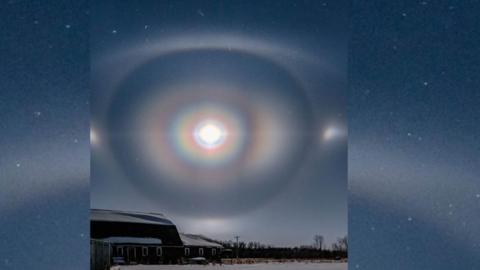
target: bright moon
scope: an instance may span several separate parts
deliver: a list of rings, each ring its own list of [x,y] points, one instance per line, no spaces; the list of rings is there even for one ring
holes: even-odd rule
[[[224,127],[221,123],[211,120],[207,120],[202,122],[197,125],[194,131],[194,137],[197,144],[204,148],[211,149],[216,148],[223,144],[225,140],[226,136],[226,132]]]

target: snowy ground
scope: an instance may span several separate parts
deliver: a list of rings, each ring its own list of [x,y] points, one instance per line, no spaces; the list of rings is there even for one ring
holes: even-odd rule
[[[112,270],[347,270],[347,263],[270,263],[266,264],[262,263],[262,264],[234,265],[221,265],[223,266],[215,265],[209,265],[205,266],[201,265],[152,265],[148,266],[144,265],[113,267],[112,266]]]

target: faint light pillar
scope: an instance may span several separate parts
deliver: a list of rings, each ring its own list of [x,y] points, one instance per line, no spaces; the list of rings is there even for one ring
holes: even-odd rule
[[[239,236],[235,236],[234,238],[236,239],[236,257],[238,260],[239,256]]]

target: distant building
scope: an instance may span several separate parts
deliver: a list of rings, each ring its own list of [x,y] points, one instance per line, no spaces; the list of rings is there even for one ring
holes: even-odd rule
[[[201,235],[187,234],[181,233],[180,236],[184,246],[184,255],[187,260],[197,258],[205,258],[205,261],[220,261],[223,251],[223,246],[220,244],[206,237]]]
[[[182,262],[184,255],[184,246],[176,227],[174,223],[161,214],[119,211],[91,209],[91,243],[92,269],[106,269],[113,264],[173,264]]]

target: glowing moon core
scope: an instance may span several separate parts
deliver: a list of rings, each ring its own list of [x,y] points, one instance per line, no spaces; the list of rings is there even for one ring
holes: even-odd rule
[[[216,148],[220,146],[226,141],[227,133],[223,124],[219,122],[212,120],[205,120],[196,125],[194,129],[193,135],[196,143],[200,146],[207,149],[212,149]]]

